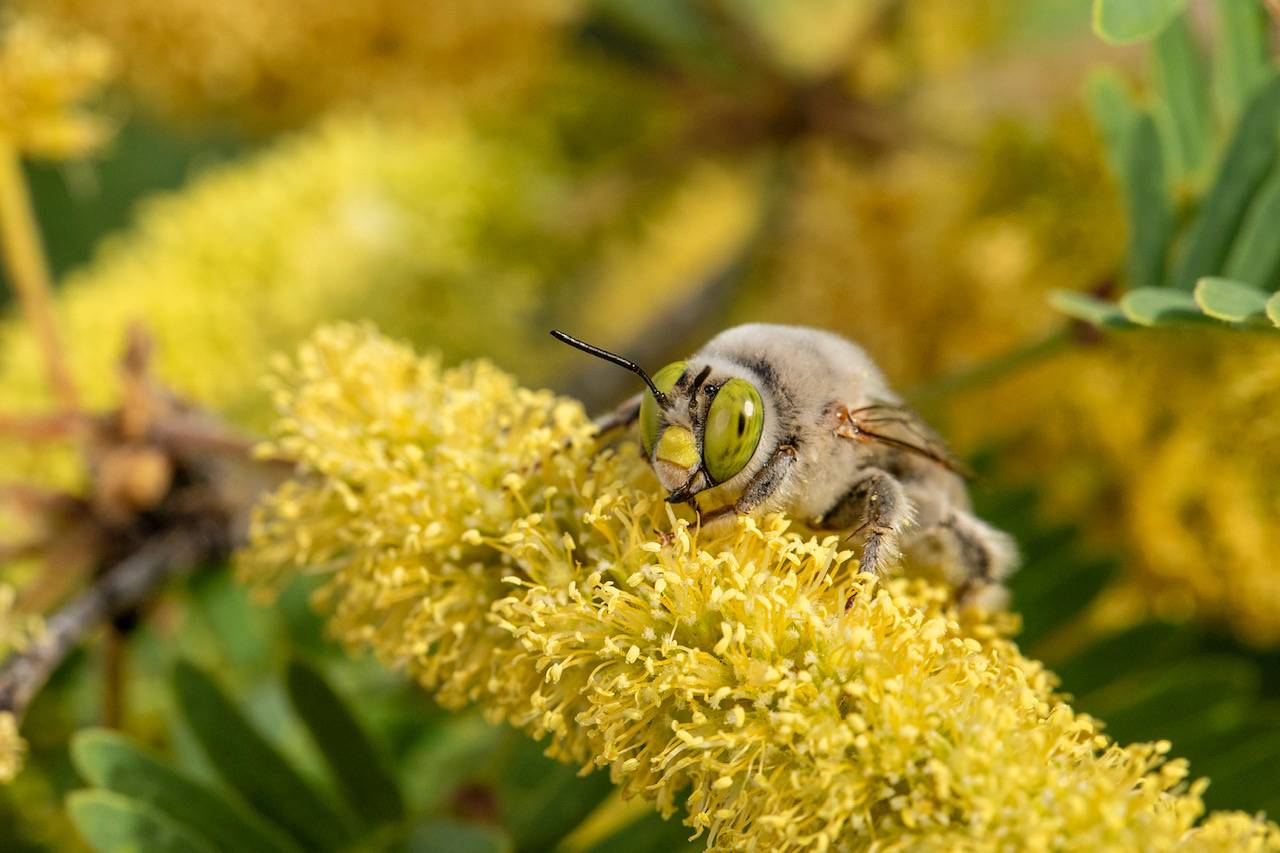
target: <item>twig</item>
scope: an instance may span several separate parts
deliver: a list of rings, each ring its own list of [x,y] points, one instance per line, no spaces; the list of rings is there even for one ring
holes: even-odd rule
[[[996,380],[1058,353],[1072,343],[1073,337],[1069,331],[1058,330],[1042,338],[1018,345],[1005,352],[971,367],[916,387],[908,391],[904,396],[914,405],[919,405],[964,392]]]
[[[259,442],[256,438],[231,430],[220,422],[201,413],[176,414],[150,427],[150,437],[161,446],[171,451],[204,452],[215,455],[228,455],[249,458]]]
[[[0,542],[0,564],[40,556],[47,544],[42,538],[18,542]]]
[[[77,395],[52,315],[50,275],[40,239],[18,153],[9,145],[0,140],[0,243],[9,275],[27,320],[42,350],[50,387],[63,410],[69,412],[77,410]]]
[[[20,482],[0,482],[0,506],[8,505],[23,513],[33,515],[52,515],[72,513],[86,504],[83,499],[71,493],[46,488],[32,484]]]
[[[63,412],[54,414],[18,415],[0,413],[0,439],[18,440],[27,443],[66,440],[80,437],[91,426],[86,418],[75,412]]]
[[[106,621],[143,603],[165,581],[186,573],[201,560],[225,551],[229,546],[224,533],[210,526],[206,529],[176,531],[167,537],[151,541],[101,576],[91,587],[76,597],[45,621],[45,629],[26,649],[9,657],[0,668],[0,711],[9,711],[21,718],[30,702],[69,653],[94,630]]]

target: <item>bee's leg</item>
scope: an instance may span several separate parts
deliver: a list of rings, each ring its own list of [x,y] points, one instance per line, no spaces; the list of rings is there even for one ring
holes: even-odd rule
[[[642,394],[637,394],[623,403],[613,410],[593,419],[598,435],[603,435],[616,429],[628,427],[638,419]]]
[[[1016,568],[1018,557],[1016,545],[1010,536],[996,529],[967,511],[952,508],[931,530],[920,531],[923,538],[933,536],[950,541],[953,558],[948,561],[947,579],[954,587],[956,600],[963,604],[975,604],[990,609],[1002,606],[1005,594],[1000,582]]]
[[[741,496],[734,503],[700,515],[700,519],[703,529],[721,520],[753,512],[775,494],[785,481],[795,462],[797,453],[796,447],[789,443],[783,443],[776,448],[764,466],[754,475],[745,488]]]
[[[819,520],[817,527],[828,529],[852,530],[852,535],[866,531],[859,567],[859,571],[880,575],[896,559],[898,534],[913,520],[912,506],[898,480],[886,472],[878,469],[867,469],[849,489]]]

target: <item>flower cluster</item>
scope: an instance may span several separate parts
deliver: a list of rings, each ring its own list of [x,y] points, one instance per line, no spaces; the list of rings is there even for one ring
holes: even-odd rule
[[[1280,644],[1280,583],[1273,558],[1280,546],[1280,530],[1275,522],[1280,496],[1280,363],[1273,341],[1199,328],[1193,332],[1148,332],[1131,336],[1118,335],[989,390],[977,403],[980,408],[1001,407],[1004,439],[1013,450],[1002,463],[1010,477],[1034,477],[1036,461],[1051,458],[1065,474],[1044,485],[1050,511],[1062,516],[1098,519],[1090,533],[1125,555],[1138,605],[1178,619],[1195,612],[1224,622],[1243,638],[1262,647]]]
[[[26,745],[18,733],[18,728],[15,718],[10,712],[0,712],[0,784],[10,782],[20,771],[26,750]]]
[[[17,593],[12,586],[0,583],[0,660],[13,651],[22,651],[31,640],[39,635],[42,630],[42,621],[38,615],[22,612],[16,609]]]
[[[0,661],[14,651],[20,651],[41,629],[42,623],[37,615],[16,613],[14,609],[16,594],[11,586],[0,584]],[[7,783],[13,779],[21,769],[26,750],[25,743],[19,734],[17,722],[13,714],[7,711],[0,711],[0,784]]]
[[[56,158],[71,157],[88,153],[110,135],[110,126],[99,117],[81,108],[80,103],[103,85],[113,71],[111,55],[102,43],[88,36],[69,36],[34,18],[15,16],[8,11],[0,23],[0,144],[26,154]]]
[[[69,276],[57,294],[55,310],[73,375],[92,408],[111,406],[118,384],[112,376],[131,324],[141,323],[156,341],[157,376],[170,387],[247,427],[265,423],[265,397],[254,381],[276,347],[292,345],[319,322],[355,314],[382,322],[400,333],[431,341],[454,358],[490,348],[499,356],[529,340],[539,272],[531,262],[486,258],[481,245],[496,230],[518,231],[535,206],[503,150],[456,126],[421,127],[353,117],[330,122],[247,161],[208,172],[183,191],[147,202],[135,227],[107,243],[92,263]],[[0,320],[0,411],[40,411],[50,401],[36,338],[19,317]],[[5,474],[63,487],[75,482],[80,460],[55,448],[3,446]]]
[[[572,17],[575,0],[528,0],[496,6],[478,5],[460,0],[386,0],[340,5],[323,0],[227,0],[214,4],[191,0],[170,0],[159,5],[141,0],[42,0],[30,4],[54,20],[101,37],[122,56],[130,85],[146,99],[180,115],[229,118],[237,122],[272,127],[302,123],[334,105],[383,101],[403,106],[447,98],[493,97],[522,84],[536,72],[560,25]]]
[[[737,312],[742,322],[762,316],[833,329],[862,344],[900,389],[959,373],[1063,325],[1045,300],[1049,289],[1090,287],[1110,276],[1123,252],[1124,222],[1086,118],[1077,108],[1057,111],[1041,129],[1028,122],[968,116],[974,138],[967,146],[913,145],[886,157],[875,169],[865,169],[833,149],[815,146],[799,161],[795,207],[777,245],[774,276],[757,300],[746,299]],[[990,423],[980,406],[947,413],[958,427],[972,426],[976,444]]]
[[[668,815],[683,797],[691,825],[717,850],[863,849],[869,846],[920,849],[1280,850],[1280,829],[1244,815],[1215,813],[1200,827],[1202,783],[1186,784],[1186,763],[1164,758],[1169,744],[1120,746],[1054,695],[1052,677],[982,616],[959,616],[944,590],[920,580],[880,581],[856,574],[856,559],[834,538],[819,539],[790,530],[784,517],[746,518],[713,542],[662,502],[650,473],[633,448],[600,448],[578,403],[522,388],[509,376],[483,363],[446,370],[361,326],[322,329],[280,372],[274,393],[281,419],[267,452],[296,458],[302,473],[264,501],[239,568],[244,578],[270,591],[301,571],[325,574],[318,597],[334,632],[355,651],[367,649],[410,672],[450,707],[472,703],[548,742],[550,754],[587,768],[604,766],[626,795],[647,797]]]

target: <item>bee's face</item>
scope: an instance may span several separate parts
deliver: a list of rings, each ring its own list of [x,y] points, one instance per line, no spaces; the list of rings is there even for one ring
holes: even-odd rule
[[[730,480],[745,468],[752,458],[760,441],[764,424],[764,406],[759,392],[750,381],[740,378],[708,381],[710,367],[692,371],[688,362],[680,361],[668,365],[653,376],[654,385],[666,396],[667,407],[663,408],[651,392],[646,391],[642,399],[639,418],[642,446],[671,500],[687,500],[699,492]]]

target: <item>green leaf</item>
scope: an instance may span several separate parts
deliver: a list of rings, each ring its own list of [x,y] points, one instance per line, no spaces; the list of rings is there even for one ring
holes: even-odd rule
[[[1266,314],[1268,318],[1276,327],[1280,327],[1280,291],[1270,297],[1266,305]]]
[[[1211,807],[1239,809],[1252,811],[1273,809],[1280,797],[1280,735],[1274,727],[1266,734],[1259,733],[1216,756],[1210,787],[1206,798],[1211,803]]]
[[[1041,559],[1029,560],[1014,577],[1025,576],[1020,588],[1011,587],[1015,609],[1022,614],[1023,625],[1018,644],[1029,649],[1078,616],[1114,577],[1116,567],[1110,562],[1086,559],[1077,554],[1046,554]]]
[[[1207,277],[1199,281],[1194,292],[1194,300],[1206,315],[1228,322],[1241,323],[1253,322],[1264,319],[1268,294],[1250,284],[1225,278]]]
[[[1137,324],[1145,326],[1166,325],[1188,322],[1205,321],[1204,316],[1190,293],[1166,288],[1144,288],[1126,293],[1120,303],[1126,317]]]
[[[1159,286],[1163,280],[1165,256],[1173,224],[1166,192],[1162,153],[1154,122],[1148,114],[1142,113],[1136,117],[1125,140],[1122,173],[1131,230],[1127,264],[1129,287],[1136,288]]]
[[[1048,301],[1053,308],[1071,317],[1102,328],[1131,328],[1132,324],[1116,304],[1085,294],[1074,291],[1055,290],[1050,292]]]
[[[350,840],[351,835],[344,821],[301,777],[269,742],[247,721],[213,680],[204,672],[189,662],[180,661],[174,669],[174,684],[178,703],[188,724],[210,762],[227,784],[236,790],[256,810],[279,824],[306,847],[314,849],[335,849]]]
[[[414,828],[403,847],[404,853],[511,853],[515,847],[511,837],[498,828],[446,819],[432,819]]]
[[[1153,43],[1154,76],[1160,95],[1158,106],[1169,157],[1170,174],[1184,177],[1197,174],[1207,162],[1212,128],[1204,62],[1194,41],[1187,19],[1183,14],[1163,30]]]
[[[77,769],[93,785],[124,795],[153,808],[208,840],[214,848],[232,853],[244,850],[287,851],[298,849],[275,830],[214,792],[178,773],[147,754],[123,735],[103,729],[89,729],[76,734],[71,749]]]
[[[1185,627],[1161,622],[1149,622],[1103,637],[1053,668],[1060,678],[1065,691],[1077,696],[1085,695],[1129,674],[1164,662],[1186,646],[1190,638]]]
[[[1267,15],[1260,0],[1220,0],[1215,5],[1218,18],[1216,31],[1214,83],[1221,120],[1227,123],[1233,122],[1250,97],[1265,80],[1268,72],[1267,31]]]
[[[1172,282],[1179,289],[1190,291],[1198,279],[1220,272],[1233,239],[1238,231],[1252,199],[1270,171],[1276,158],[1277,135],[1280,131],[1280,73],[1273,76],[1249,104],[1223,157],[1216,180],[1201,205],[1191,229],[1186,249]]]
[[[643,816],[627,824],[587,849],[585,853],[649,853],[653,851],[663,851],[667,853],[684,850],[691,851],[704,849],[703,841],[690,841],[691,830],[676,817],[665,819],[655,812]]]
[[[453,716],[430,728],[399,763],[406,799],[415,810],[426,810],[439,806],[444,798],[459,786],[476,776],[478,768],[495,752],[504,735],[503,729],[487,723],[475,713]]]
[[[520,850],[549,849],[581,823],[613,789],[607,774],[600,772],[581,777],[575,769],[543,755],[544,746],[512,731],[498,781],[498,793],[504,819]]]
[[[291,705],[306,725],[313,741],[323,756],[335,779],[358,815],[371,825],[398,820],[403,815],[404,805],[397,785],[373,743],[337,693],[315,670],[296,660],[288,665],[286,685]]]
[[[1267,290],[1275,289],[1272,285],[1280,274],[1280,168],[1274,168],[1270,176],[1259,191],[1251,204],[1232,246],[1225,268],[1226,277],[1259,286]]]
[[[715,47],[714,38],[707,21],[697,5],[678,0],[596,0],[595,11],[607,20],[613,21],[627,30],[662,48],[684,55],[706,52]]]
[[[269,651],[275,638],[273,634],[273,614],[267,609],[253,604],[246,586],[235,581],[234,573],[228,569],[198,573],[192,580],[191,588],[194,606],[192,610],[193,626],[200,629],[208,647],[213,646],[240,672],[256,672],[265,675],[271,667]]]
[[[1138,113],[1133,103],[1127,82],[1113,70],[1108,68],[1092,71],[1086,80],[1084,97],[1092,120],[1100,132],[1110,167],[1115,175],[1120,176],[1124,171],[1126,141]]]
[[[122,853],[126,851],[145,851],[149,853],[213,853],[215,848],[190,830],[149,805],[110,791],[88,790],[72,792],[66,802],[68,815],[79,833],[89,846],[105,853]]]
[[[1099,37],[1113,44],[1124,44],[1148,39],[1157,34],[1182,12],[1186,5],[1186,0],[1094,0],[1093,11],[1093,27]]]
[[[1259,683],[1257,668],[1249,662],[1234,657],[1204,657],[1173,664],[1156,672],[1141,672],[1080,697],[1077,703],[1078,708],[1106,720],[1108,733],[1121,742],[1167,738],[1177,744],[1183,737],[1202,736],[1206,731],[1225,730],[1239,724],[1246,709],[1253,704]]]

